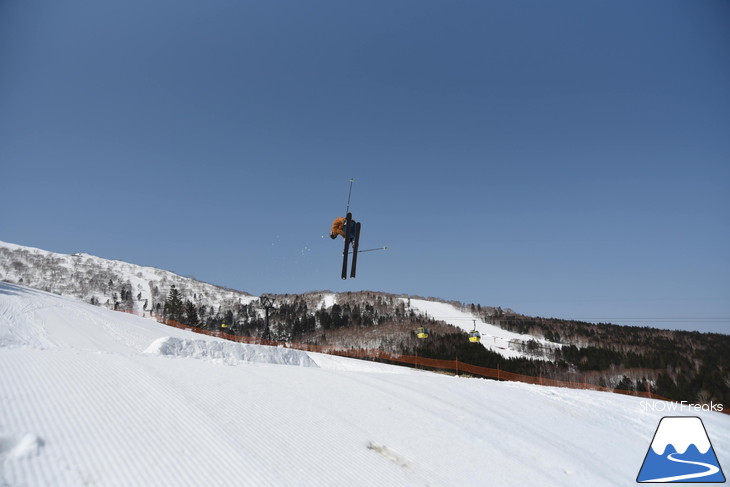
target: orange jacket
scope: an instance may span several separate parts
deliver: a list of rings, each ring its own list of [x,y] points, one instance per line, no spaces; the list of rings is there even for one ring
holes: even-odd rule
[[[339,235],[344,238],[345,236],[343,227],[346,221],[345,217],[338,217],[333,221],[331,229],[330,235]]]

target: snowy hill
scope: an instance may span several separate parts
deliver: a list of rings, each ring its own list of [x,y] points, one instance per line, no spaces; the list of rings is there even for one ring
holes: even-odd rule
[[[67,255],[0,241],[0,280],[21,284],[25,286],[67,296],[72,296],[87,302],[92,302],[110,309],[120,308],[142,314],[147,310],[156,310],[163,303],[173,285],[181,291],[182,298],[217,308],[249,303],[257,299],[244,292],[231,290],[178,275],[169,271],[102,258],[82,253]]]
[[[29,485],[56,486],[168,486],[292,486],[412,486],[614,486],[633,484],[663,412],[652,411],[638,398],[591,391],[561,389],[446,376],[416,370],[278,348],[236,344],[161,325],[151,320],[92,306],[81,301],[0,282],[0,486]],[[730,415],[691,411],[702,418],[721,464],[730,464]]]
[[[508,358],[530,356],[524,350],[528,342],[534,341],[543,349],[556,349],[562,346],[539,337],[511,332],[487,322],[472,313],[460,309],[452,304],[448,303],[418,299],[408,299],[411,308],[421,314],[449,324],[466,331],[476,330],[481,336],[481,343],[484,347]]]

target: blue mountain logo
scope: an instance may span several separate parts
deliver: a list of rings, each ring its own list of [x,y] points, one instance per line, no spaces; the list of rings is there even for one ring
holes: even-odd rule
[[[675,482],[712,483],[722,483],[726,480],[711,444],[703,423],[699,417],[665,417],[660,421],[637,478],[637,482],[667,483]]]

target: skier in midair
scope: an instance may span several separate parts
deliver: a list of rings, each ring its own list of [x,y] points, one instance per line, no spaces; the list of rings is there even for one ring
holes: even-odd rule
[[[350,277],[354,278],[356,274],[356,268],[361,224],[352,219],[352,215],[349,210],[352,187],[354,179],[350,179],[350,189],[348,195],[348,199],[346,213],[346,217],[339,217],[334,220],[331,227],[330,235],[331,239],[336,239],[337,235],[343,236],[344,244],[342,270],[341,276],[343,280],[347,278],[348,255],[350,252],[350,247],[352,244],[352,263]]]
[[[352,252],[352,264],[350,274],[350,278],[355,278],[358,254],[359,250],[359,241],[361,229],[361,223],[352,219],[352,215],[350,212],[350,198],[354,179],[350,179],[350,190],[348,197],[346,213],[346,217],[337,217],[332,223],[330,231],[330,239],[336,239],[338,235],[344,238],[344,244],[342,268],[342,272],[341,276],[343,280],[347,278],[348,256]],[[367,252],[375,250],[386,250],[387,246],[375,249],[368,249],[360,252]]]

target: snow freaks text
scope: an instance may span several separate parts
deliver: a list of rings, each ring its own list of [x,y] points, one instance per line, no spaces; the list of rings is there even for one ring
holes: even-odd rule
[[[649,411],[668,412],[676,412],[681,413],[688,412],[709,411],[722,412],[724,408],[723,404],[713,402],[701,404],[695,404],[684,401],[676,402],[654,401],[641,401],[640,404],[641,409],[645,412]]]

